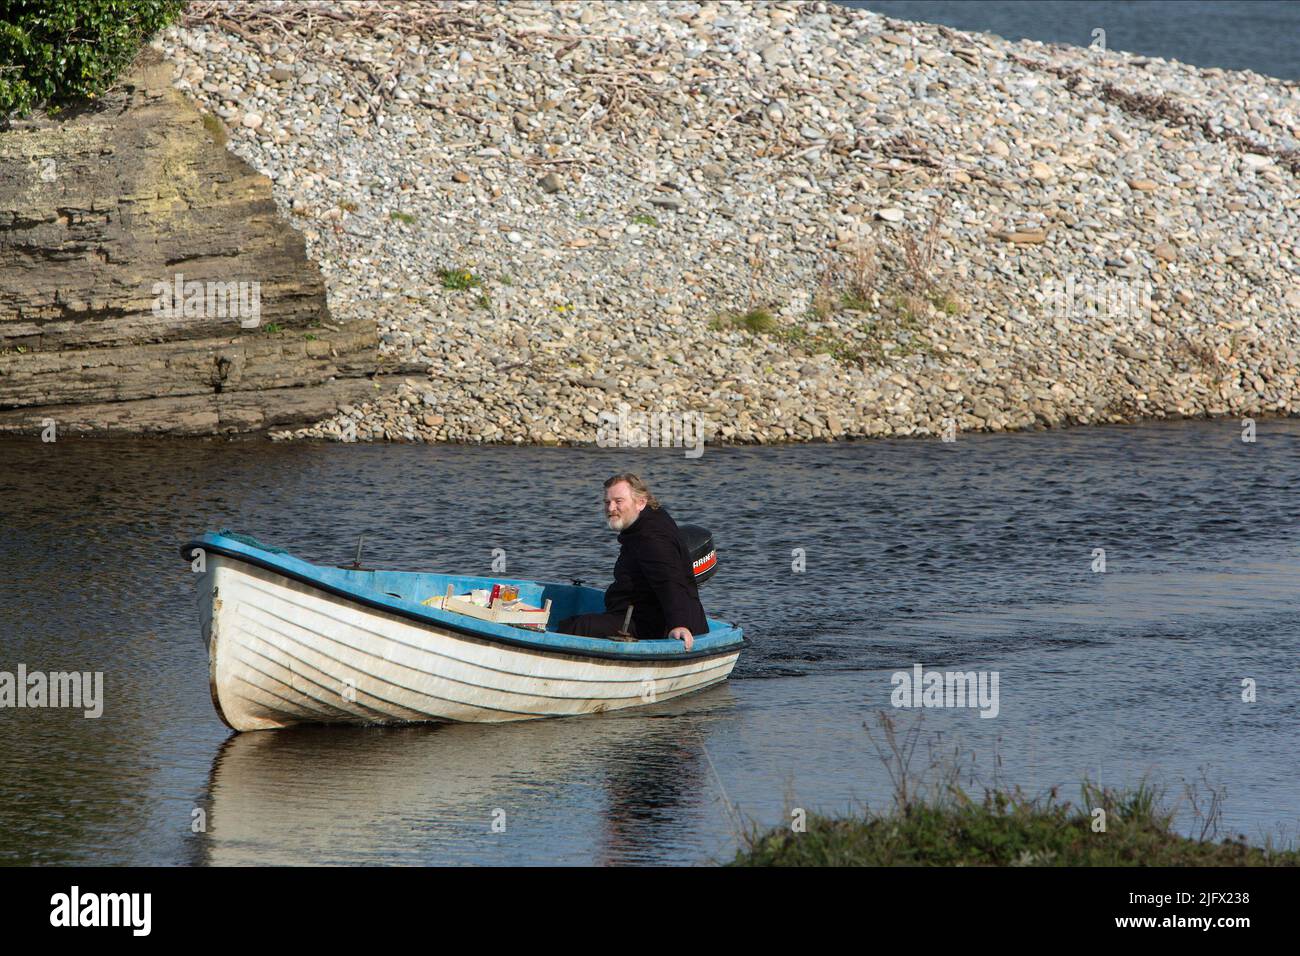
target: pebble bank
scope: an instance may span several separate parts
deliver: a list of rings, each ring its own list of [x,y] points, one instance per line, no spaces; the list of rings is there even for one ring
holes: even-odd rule
[[[384,356],[415,369],[403,384],[313,426],[271,437],[505,443],[590,443],[619,410],[702,421],[710,442],[771,442],[1009,430],[1169,417],[1288,415],[1300,410],[1300,89],[1292,82],[1104,50],[1005,40],[823,3],[478,3],[341,5],[200,4],[155,42],[174,65],[174,83],[227,126],[228,148],[273,180],[275,199],[321,266],[333,315],[377,322]]]

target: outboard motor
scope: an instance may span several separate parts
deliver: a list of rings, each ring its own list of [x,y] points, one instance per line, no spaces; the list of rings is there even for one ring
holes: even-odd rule
[[[679,530],[692,563],[694,578],[697,587],[706,582],[717,571],[717,555],[711,532],[701,527],[692,525],[680,525]]]

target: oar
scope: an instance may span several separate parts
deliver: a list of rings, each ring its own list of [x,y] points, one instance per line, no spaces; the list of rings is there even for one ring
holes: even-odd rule
[[[374,570],[363,568],[361,562],[362,551],[364,539],[364,535],[358,537],[356,554],[353,562],[350,564],[339,565],[340,568],[350,570]]]
[[[613,638],[623,642],[636,642],[638,639],[632,635],[628,630],[632,617],[634,605],[629,605],[626,612],[624,621],[622,626]]]

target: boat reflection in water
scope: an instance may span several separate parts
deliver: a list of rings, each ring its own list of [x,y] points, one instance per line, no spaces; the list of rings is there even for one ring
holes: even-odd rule
[[[704,749],[710,736],[732,720],[734,697],[724,683],[691,696],[616,714],[496,725],[443,724],[380,728],[305,727],[274,733],[235,734],[225,742],[214,759],[205,802],[206,831],[197,835],[198,864],[227,865],[436,864],[455,863],[631,863],[663,860],[702,861],[711,845],[724,846],[728,831],[720,789]]]

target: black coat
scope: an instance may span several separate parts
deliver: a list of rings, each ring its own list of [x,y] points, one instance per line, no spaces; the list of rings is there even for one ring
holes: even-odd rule
[[[633,622],[636,636],[642,639],[660,639],[675,627],[687,627],[694,637],[707,632],[708,626],[694,578],[692,563],[675,522],[664,508],[654,509],[647,505],[633,524],[619,534],[621,549],[614,570],[614,581],[605,593],[606,612],[625,612],[629,604],[634,605]]]

